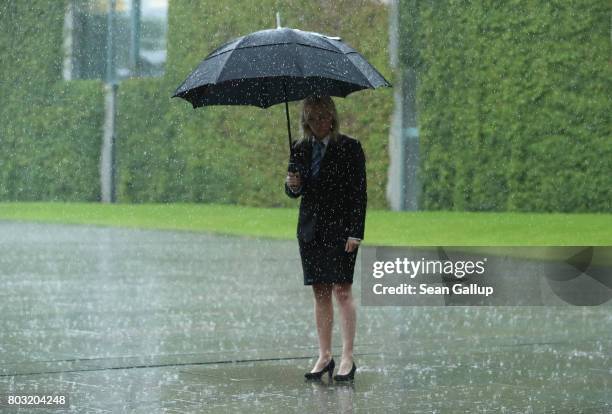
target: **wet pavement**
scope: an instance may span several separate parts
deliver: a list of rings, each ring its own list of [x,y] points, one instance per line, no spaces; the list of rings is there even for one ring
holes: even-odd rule
[[[358,370],[353,384],[306,383],[302,374],[310,369],[317,351],[310,289],[303,286],[296,242],[217,236],[195,233],[27,223],[0,221],[0,394],[68,394],[70,409],[31,408],[18,410],[0,407],[0,412],[152,412],[377,413],[612,413],[612,307],[359,307],[355,357]],[[340,360],[339,315],[336,311],[334,334],[334,356]],[[358,262],[354,288],[355,298],[360,299]]]

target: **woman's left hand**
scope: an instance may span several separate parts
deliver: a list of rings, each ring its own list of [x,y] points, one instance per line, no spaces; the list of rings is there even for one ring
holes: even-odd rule
[[[360,240],[349,238],[346,243],[345,248],[345,252],[351,253],[357,249],[357,248],[360,244]]]

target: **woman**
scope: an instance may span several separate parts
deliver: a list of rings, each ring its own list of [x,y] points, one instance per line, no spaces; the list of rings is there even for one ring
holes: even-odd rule
[[[304,277],[304,285],[312,285],[314,296],[314,308],[319,344],[319,357],[311,371],[305,374],[307,379],[319,379],[326,371],[331,379],[335,365],[331,350],[333,315],[332,292],[340,308],[343,344],[341,361],[333,380],[340,381],[353,380],[356,368],[353,358],[353,345],[355,333],[356,315],[352,292],[353,275],[356,256],[364,232],[367,197],[366,190],[365,157],[359,141],[339,133],[338,117],[334,103],[329,96],[311,97],[304,100],[301,118],[303,138],[294,143],[285,185],[286,194],[293,198],[301,197],[297,234]]]

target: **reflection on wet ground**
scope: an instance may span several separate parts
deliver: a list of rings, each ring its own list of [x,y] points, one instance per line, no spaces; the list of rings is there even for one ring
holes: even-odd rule
[[[179,232],[118,229],[96,227],[0,222],[0,394],[68,393],[72,412],[212,412],[471,413],[499,412],[506,413],[612,413],[612,313],[609,307],[359,307],[356,353],[357,373],[354,384],[306,383],[303,378],[317,352],[310,288],[303,287],[297,243]],[[340,331],[337,323],[334,329],[334,356],[340,358]],[[360,298],[359,283],[355,283],[355,297]]]

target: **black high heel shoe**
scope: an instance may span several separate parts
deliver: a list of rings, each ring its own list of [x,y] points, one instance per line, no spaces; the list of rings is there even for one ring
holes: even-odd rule
[[[333,358],[332,358],[328,364],[320,371],[316,372],[311,372],[305,373],[305,378],[308,380],[320,380],[322,376],[325,372],[328,372],[328,376],[330,380],[331,379],[335,365]]]
[[[353,366],[348,374],[338,375],[340,374],[333,376],[334,381],[345,381],[354,380],[354,376],[356,371],[356,366],[354,362],[353,361]]]

